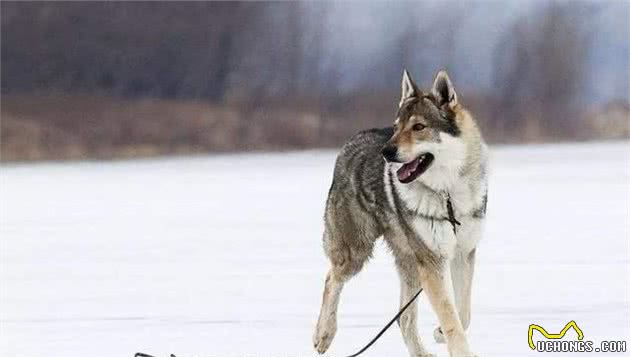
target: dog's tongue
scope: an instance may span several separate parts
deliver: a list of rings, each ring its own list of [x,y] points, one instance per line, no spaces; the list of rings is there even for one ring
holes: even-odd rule
[[[403,181],[407,180],[418,167],[419,163],[419,159],[416,159],[412,161],[412,162],[404,164],[401,168],[397,170],[397,174],[399,181]]]

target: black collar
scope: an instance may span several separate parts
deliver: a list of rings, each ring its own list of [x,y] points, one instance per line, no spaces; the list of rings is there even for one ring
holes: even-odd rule
[[[457,226],[462,224],[455,218],[455,216],[453,206],[450,195],[448,192],[446,195],[446,203],[447,207],[448,219],[447,219],[451,224],[452,225],[454,234],[458,233],[457,232]]]

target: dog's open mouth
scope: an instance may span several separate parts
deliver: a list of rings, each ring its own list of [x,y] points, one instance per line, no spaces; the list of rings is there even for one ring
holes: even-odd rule
[[[409,162],[404,164],[401,168],[397,170],[397,174],[398,178],[401,183],[409,183],[413,181],[428,169],[435,157],[430,153],[426,153],[421,155],[415,159]]]

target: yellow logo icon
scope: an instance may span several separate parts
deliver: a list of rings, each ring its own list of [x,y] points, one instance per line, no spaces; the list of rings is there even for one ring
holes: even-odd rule
[[[528,339],[529,345],[532,350],[535,350],[536,348],[532,338],[533,336],[533,331],[536,330],[540,332],[545,338],[550,339],[562,339],[570,328],[573,328],[576,332],[578,336],[578,340],[583,340],[584,336],[582,330],[578,326],[575,321],[569,321],[565,326],[558,334],[551,334],[547,332],[544,328],[540,326],[535,324],[530,324],[528,331]]]

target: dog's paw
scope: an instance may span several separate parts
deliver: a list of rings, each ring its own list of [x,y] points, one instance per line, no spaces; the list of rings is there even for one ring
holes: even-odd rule
[[[446,343],[446,339],[441,329],[442,328],[438,326],[434,331],[433,335],[434,337],[434,339],[437,343],[442,344]]]
[[[313,344],[315,349],[319,354],[323,354],[328,350],[336,333],[337,327],[335,322],[329,322],[328,324],[324,323],[317,326],[315,333],[313,337]]]
[[[416,356],[418,357],[437,357],[437,355],[433,353],[427,352],[423,352],[425,353],[421,353]]]

